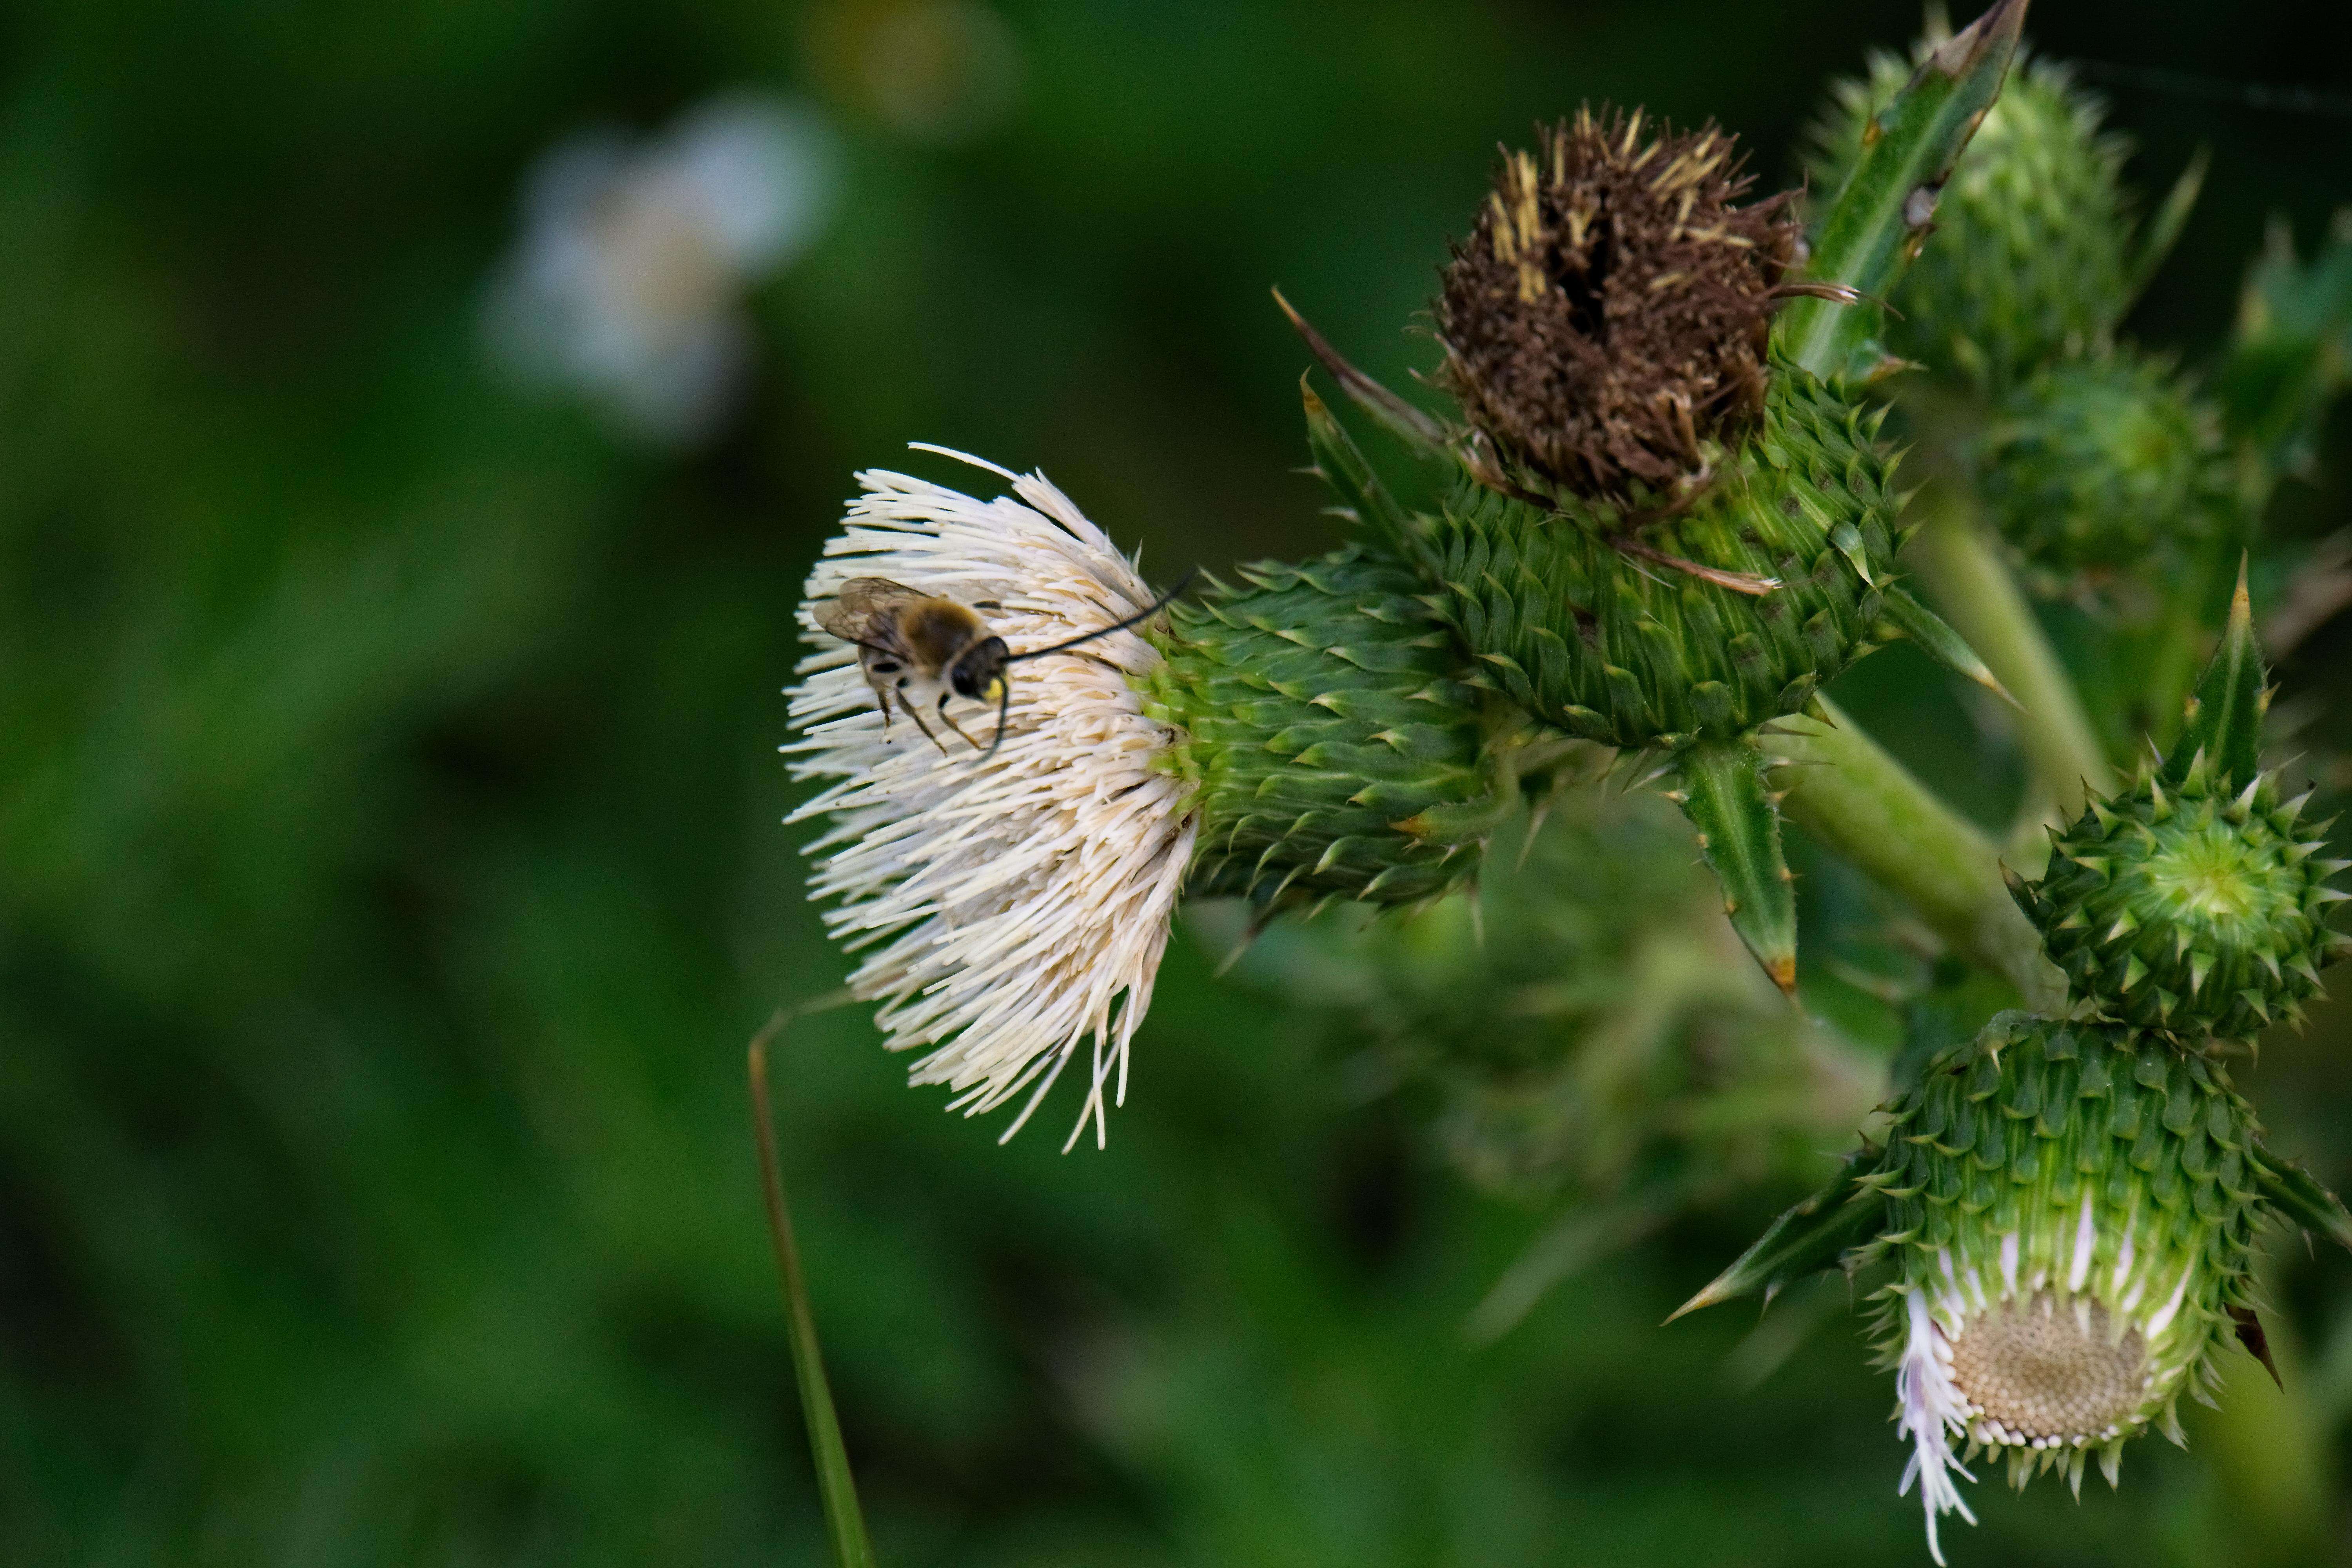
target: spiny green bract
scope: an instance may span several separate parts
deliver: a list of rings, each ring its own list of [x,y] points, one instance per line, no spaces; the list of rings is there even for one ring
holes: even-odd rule
[[[1453,637],[1417,595],[1421,584],[1405,567],[1354,546],[1304,565],[1264,564],[1242,569],[1246,587],[1215,585],[1200,602],[1173,607],[1171,632],[1157,638],[1166,661],[1141,682],[1148,714],[1181,731],[1168,764],[1194,785],[1201,826],[1187,890],[1202,895],[1240,895],[1264,906],[1326,895],[1403,903],[1445,892],[1477,865],[1477,846],[1512,795],[1486,762],[1480,692],[1468,682]]]
[[[2237,1328],[2232,1310],[2251,1312],[2249,1268],[2260,1218],[2255,1116],[2217,1064],[2135,1031],[2002,1013],[1974,1039],[1937,1056],[1895,1108],[1876,1167],[1863,1181],[1885,1197],[1885,1232],[1856,1262],[1891,1254],[1901,1277],[1881,1291],[1877,1338],[1889,1365],[1928,1352],[1939,1359],[1961,1405],[1969,1447],[2006,1451],[2019,1483],[2037,1468],[2065,1468],[2075,1483],[2094,1449],[2112,1479],[2122,1442],[2157,1421],[2177,1437],[2172,1409],[2179,1394],[2218,1380],[2213,1358]],[[1916,1293],[1944,1344],[1922,1346],[1910,1300]]]
[[[2075,997],[2095,1016],[2153,1029],[2183,1040],[2246,1039],[2282,1015],[2300,1017],[2302,1003],[2320,991],[2318,968],[2330,961],[2337,942],[2324,921],[2326,906],[2343,898],[2326,882],[2345,863],[2321,858],[2325,826],[2300,822],[2303,799],[2282,803],[2276,772],[2263,773],[2234,793],[2201,752],[2184,779],[2172,784],[2154,767],[2116,800],[2095,801],[2073,825],[2053,836],[2050,863],[2042,879],[2012,884],[2019,904],[2043,932],[2048,955],[2066,973]]]
[[[1582,738],[1634,747],[1738,734],[1800,708],[1868,647],[1884,609],[1881,595],[1897,545],[1890,460],[1874,444],[1875,416],[1803,371],[1776,361],[1762,426],[1736,450],[1717,450],[1715,476],[1686,503],[1648,519],[1611,505],[1563,498],[1552,510],[1464,479],[1454,487],[1431,536],[1433,573],[1444,586],[1436,602],[1492,681],[1532,713]],[[1706,579],[1685,566],[1778,583],[1759,595]]]
[[[2119,351],[2095,359],[2048,366],[2000,398],[1976,455],[1979,490],[2002,534],[2032,565],[2060,574],[2147,564],[2152,555],[2210,533],[2228,500],[2218,417],[2176,371],[2143,355]]]
[[[2119,175],[2128,144],[2102,129],[2103,106],[2054,61],[2019,59],[1937,199],[1934,234],[1893,297],[1901,318],[1889,321],[1888,345],[1895,353],[1998,391],[2048,360],[2085,354],[2104,345],[2132,296],[2132,225]],[[1812,190],[1834,196],[1856,160],[1864,125],[1905,85],[1912,68],[1897,56],[1874,54],[1867,80],[1841,82],[1811,133],[1807,172]]]

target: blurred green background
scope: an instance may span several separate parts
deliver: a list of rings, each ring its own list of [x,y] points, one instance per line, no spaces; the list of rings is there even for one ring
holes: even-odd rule
[[[994,121],[944,142],[887,113],[861,51],[890,5],[582,0],[325,6],[253,2],[9,6],[0,44],[0,1563],[266,1564],[816,1563],[824,1551],[753,1177],[740,1047],[774,1005],[834,987],[845,968],[809,909],[779,759],[799,583],[861,466],[956,475],[902,444],[931,439],[1048,474],[1156,571],[1318,551],[1337,535],[1300,464],[1296,381],[1306,358],[1265,296],[1274,282],[1384,377],[1432,358],[1406,325],[1479,198],[1495,142],[1591,95],[1727,124],[1776,184],[1823,79],[1917,29],[1901,3],[1463,5],[1436,0],[1002,0],[1014,67]],[[1441,1158],[1426,1097],[1384,1092],[1320,1002],[1214,977],[1216,935],[1179,932],[1108,1152],[1057,1153],[1062,1106],[1011,1146],[913,1090],[856,1010],[805,1022],[778,1057],[783,1153],[849,1441],[887,1566],[1923,1563],[1916,1500],[1897,1500],[1890,1379],[1868,1369],[1841,1292],[1655,1327],[1807,1179],[1787,1160],[1595,1258],[1498,1338],[1472,1336],[1471,1313],[1559,1207],[1479,1195]],[[520,400],[484,369],[475,321],[533,159],[583,125],[656,129],[719,89],[805,93],[833,117],[845,153],[837,213],[814,249],[753,294],[760,367],[740,414],[706,447],[646,450],[575,406]],[[2132,330],[2195,361],[2227,330],[2243,267],[2273,214],[2308,245],[2352,191],[2352,117],[2263,106],[2230,84],[2352,90],[2352,18],[2295,2],[2042,4],[2030,29],[2050,53],[2200,79],[2109,78],[2144,189],[2210,147],[2206,198]],[[2293,1401],[2237,1378],[2239,1418],[2131,1455],[2120,1493],[1975,1489],[1982,1528],[1945,1532],[1956,1564],[2250,1562],[2285,1492],[2316,1489],[2338,1542],[2352,1387],[2352,1263],[2277,1247]],[[2352,1179],[2352,1013],[2268,1044],[2250,1086],[2278,1144]],[[2000,806],[1999,751],[1953,742],[1958,710],[1924,666],[1890,652],[1843,692],[1895,747]],[[2282,672],[2324,756],[2352,689],[2352,631],[2331,626]],[[2351,521],[2352,425],[2338,416],[2315,475],[2283,495],[2274,527],[2317,537]]]

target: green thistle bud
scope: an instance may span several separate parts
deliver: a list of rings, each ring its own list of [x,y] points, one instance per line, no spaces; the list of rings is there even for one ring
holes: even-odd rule
[[[1932,1545],[1937,1514],[1953,1509],[1969,1517],[1948,1474],[1984,1449],[2006,1457],[2012,1483],[2057,1468],[2077,1488],[2092,1454],[2113,1482],[2125,1442],[2154,1425],[2179,1441],[2178,1396],[2219,1386],[2217,1356],[2252,1315],[2249,1272],[2260,1212],[2254,1114],[2215,1064],[2126,1031],[2002,1014],[1973,1041],[1939,1056],[1895,1108],[1883,1152],[1860,1184],[1885,1196],[1885,1230],[1864,1256],[1891,1256],[1899,1277],[1880,1291],[1876,1335],[1885,1363],[1898,1370],[1898,1420],[1916,1450],[1905,1484],[1919,1482]]]
[[[1901,319],[1889,321],[1887,336],[1892,351],[1995,390],[2004,389],[2048,361],[2092,354],[2104,345],[2185,215],[2195,180],[2187,181],[2143,242],[2135,240],[2130,199],[2119,177],[2129,144],[2103,128],[2104,106],[2054,61],[2019,58],[1936,202],[1936,232],[1894,295]],[[1894,55],[1873,57],[1867,79],[1842,82],[1811,132],[1808,168],[1811,188],[1829,195],[1841,189],[1860,152],[1864,127],[1905,85],[1912,67]]]
[[[2080,819],[2053,837],[2053,853],[2043,877],[2011,888],[2087,1015],[2158,1030],[2181,1040],[2246,1039],[2282,1015],[2300,1019],[2303,1003],[2320,992],[2319,972],[2342,944],[2326,924],[2326,906],[2346,897],[2326,882],[2346,862],[2322,858],[2326,826],[2301,822],[2302,799],[2282,801],[2277,774],[2257,765],[2263,675],[2242,580],[2221,649],[2200,682],[2188,729],[2169,756],[2114,799],[2094,800]]]
[[[2001,398],[1977,456],[1978,488],[2003,536],[2033,565],[2062,573],[2124,568],[2207,533],[2227,499],[2218,416],[2176,371],[2147,357],[2120,351],[2097,359],[2047,367]]]
[[[1794,903],[1752,731],[1797,710],[1867,648],[1885,616],[1896,539],[1888,461],[1873,444],[1874,422],[1833,389],[1785,363],[1776,363],[1755,438],[1730,449],[1709,444],[1717,478],[1680,507],[1646,520],[1610,502],[1565,496],[1542,506],[1466,479],[1456,484],[1427,539],[1439,607],[1498,688],[1536,716],[1585,740],[1673,752],[1684,779],[1676,791],[1725,889],[1725,908],[1759,960],[1784,989],[1794,985]]]
[[[1875,418],[1827,385],[1785,363],[1776,363],[1756,438],[1708,453],[1717,476],[1681,507],[1650,516],[1612,503],[1567,497],[1543,506],[1465,479],[1455,486],[1429,540],[1443,613],[1506,693],[1538,716],[1580,737],[1626,747],[1679,747],[1701,737],[1729,738],[1802,708],[1815,691],[1865,651],[1887,608],[1884,595],[1898,543],[1890,461],[1874,443]]]
[[[1357,546],[1300,566],[1265,564],[1243,570],[1245,587],[1219,586],[1171,613],[1171,629],[1154,637],[1165,659],[1139,681],[1147,715],[1179,731],[1160,765],[1187,784],[1201,823],[1187,891],[1245,897],[1263,906],[1322,896],[1400,903],[1429,899],[1455,886],[1477,866],[1482,841],[1517,795],[1500,764],[1512,752],[1507,741],[1489,748],[1481,694],[1465,679],[1462,657],[1446,627],[1417,596],[1420,582],[1404,567]]]

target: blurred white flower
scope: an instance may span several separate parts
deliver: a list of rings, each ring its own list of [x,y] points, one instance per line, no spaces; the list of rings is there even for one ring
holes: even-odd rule
[[[1129,1043],[1147,1009],[1198,830],[1184,785],[1164,763],[1176,733],[1146,716],[1133,681],[1159,666],[1162,656],[1139,632],[1122,631],[1016,666],[1003,742],[986,753],[950,741],[943,751],[904,721],[887,728],[851,646],[819,631],[813,608],[854,577],[879,577],[977,605],[1016,652],[1068,639],[1144,610],[1155,598],[1129,559],[1040,473],[1021,477],[959,453],[945,453],[1003,476],[1014,494],[986,501],[899,474],[872,470],[807,584],[800,621],[815,647],[791,694],[793,775],[830,782],[790,819],[832,818],[814,846],[815,893],[839,901],[824,918],[850,951],[870,950],[848,982],[857,996],[884,1003],[877,1016],[891,1049],[932,1047],[909,1077],[956,1090],[955,1107],[975,1114],[1027,1095],[1006,1139],[1026,1121],[1085,1039],[1092,1038],[1088,1091],[1071,1143],[1091,1121],[1103,1142],[1106,1103],[1124,1100]]]
[[[558,145],[530,174],[523,197],[524,235],[492,282],[483,312],[486,342],[497,364],[525,387],[583,395],[631,434],[683,444],[709,435],[728,411],[752,358],[751,331],[740,306],[745,288],[785,265],[813,240],[831,208],[838,159],[832,132],[813,108],[769,96],[735,95],[710,101],[659,137],[641,142],[614,131],[593,132]]]

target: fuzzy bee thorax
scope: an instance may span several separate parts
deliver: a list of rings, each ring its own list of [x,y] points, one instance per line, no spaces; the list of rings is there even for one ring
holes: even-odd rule
[[[942,672],[973,642],[988,634],[979,616],[969,607],[949,597],[932,597],[908,607],[901,615],[900,628],[906,643],[923,668]]]

